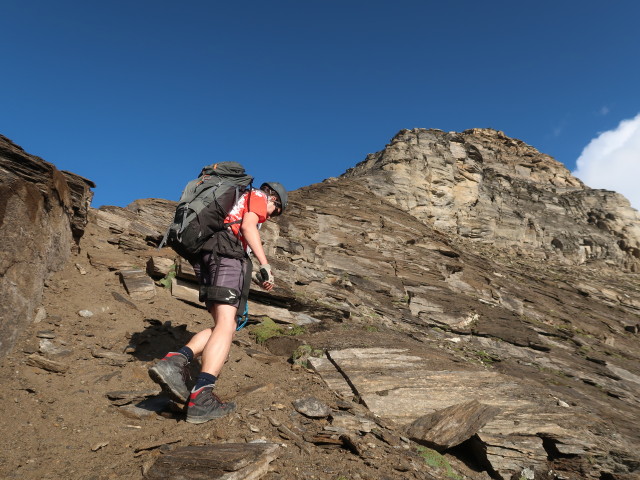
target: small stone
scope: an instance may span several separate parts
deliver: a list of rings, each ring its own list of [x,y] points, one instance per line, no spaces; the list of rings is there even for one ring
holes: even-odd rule
[[[75,265],[81,275],[86,275],[87,273],[86,271],[80,264],[76,263]]]
[[[276,419],[272,417],[268,417],[268,419],[272,426],[277,427],[281,426],[281,422],[280,422]]]
[[[108,442],[101,442],[93,446],[91,450],[95,452],[105,447],[110,443]]]
[[[570,405],[567,403],[561,400],[557,400],[557,402],[558,406],[566,408],[570,408]]]
[[[47,315],[46,311],[44,307],[39,307],[36,312],[34,319],[34,323],[39,323],[46,319]]]
[[[92,312],[88,310],[80,310],[79,312],[78,310],[78,315],[84,318],[89,318],[93,316],[94,315],[93,312]]]
[[[39,331],[36,335],[36,337],[44,339],[54,339],[56,336],[54,332],[50,330],[42,330],[44,331]]]
[[[49,357],[53,356],[62,357],[70,355],[73,351],[67,348],[63,348],[62,346],[58,346],[50,340],[46,338],[40,339],[39,347],[38,351],[42,354]],[[61,345],[62,345],[62,342],[57,342]]]
[[[300,413],[308,417],[313,418],[323,418],[328,417],[331,413],[331,409],[327,405],[323,403],[315,397],[308,397],[296,400],[293,403],[294,408]]]
[[[529,468],[524,468],[520,474],[520,478],[524,480],[533,480],[535,477],[535,473],[533,469]]]

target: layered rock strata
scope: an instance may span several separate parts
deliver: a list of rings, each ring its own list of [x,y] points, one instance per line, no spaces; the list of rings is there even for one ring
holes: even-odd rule
[[[2,249],[0,260],[0,290],[2,297],[0,304],[0,356],[5,354],[12,346],[18,334],[27,323],[33,321],[36,310],[40,305],[44,282],[50,273],[62,267],[82,235],[87,221],[87,211],[93,194],[89,188],[96,186],[92,182],[72,173],[59,171],[55,166],[28,153],[5,137],[0,135],[0,242]]]
[[[576,178],[560,163],[519,140],[507,137],[503,132],[490,129],[471,129],[460,133],[437,130],[415,129],[400,131],[384,150],[370,155],[343,175],[349,178],[363,178],[375,194],[439,230],[479,242],[490,243],[510,254],[522,254],[569,264],[601,262],[630,271],[640,270],[640,215],[622,195],[611,191],[590,189]]]

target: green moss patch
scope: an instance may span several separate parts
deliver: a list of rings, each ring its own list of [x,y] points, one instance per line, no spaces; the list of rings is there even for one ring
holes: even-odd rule
[[[434,450],[420,445],[417,449],[418,453],[424,460],[426,464],[441,471],[449,478],[456,480],[462,480],[462,477],[455,472],[449,463],[441,454]]]
[[[250,327],[249,331],[255,338],[257,343],[262,344],[270,338],[280,336],[293,336],[305,333],[304,327],[293,325],[295,326],[282,326],[277,324],[270,317],[265,317],[263,321],[260,324]]]

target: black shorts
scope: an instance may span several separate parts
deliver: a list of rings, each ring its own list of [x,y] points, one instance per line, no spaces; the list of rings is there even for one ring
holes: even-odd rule
[[[205,296],[205,304],[208,310],[215,304],[229,304],[238,307],[240,300],[240,296],[243,290],[245,261],[237,259],[219,256],[209,252],[203,252],[199,261],[192,264],[196,274],[199,278],[201,287],[201,301],[203,296]],[[231,289],[237,292],[237,300],[231,304],[228,300],[228,294],[223,292],[230,292]],[[202,296],[203,287],[223,287],[216,298],[216,289],[203,289],[209,293]]]

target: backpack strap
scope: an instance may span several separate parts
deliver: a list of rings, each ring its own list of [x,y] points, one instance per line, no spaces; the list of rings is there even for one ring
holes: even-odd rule
[[[237,331],[244,327],[248,320],[248,299],[251,282],[251,278],[253,270],[253,265],[252,261],[248,256],[244,261],[244,281],[237,313]]]

